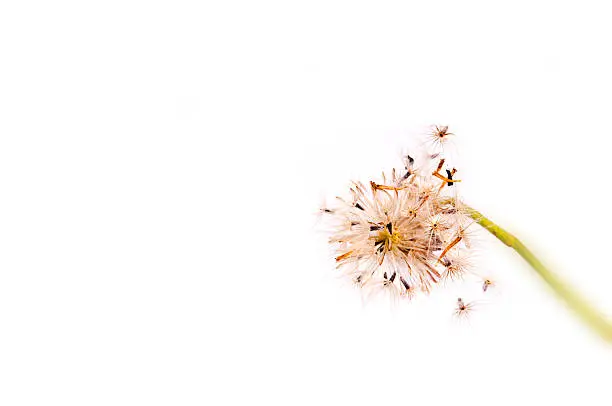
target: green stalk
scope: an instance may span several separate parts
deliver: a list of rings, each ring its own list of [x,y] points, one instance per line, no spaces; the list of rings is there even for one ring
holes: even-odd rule
[[[608,342],[612,342],[612,324],[599,312],[588,303],[585,299],[558,276],[545,267],[525,245],[517,238],[487,218],[476,210],[468,206],[462,205],[467,215],[473,219],[479,224],[502,242],[516,251],[539,275],[553,290],[553,291],[571,307],[582,320]]]

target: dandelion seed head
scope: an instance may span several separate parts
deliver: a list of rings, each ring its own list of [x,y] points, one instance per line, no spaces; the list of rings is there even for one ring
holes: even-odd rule
[[[428,293],[443,279],[456,279],[465,272],[468,266],[466,252],[470,248],[462,241],[468,219],[457,197],[457,180],[452,176],[458,171],[445,165],[445,160],[437,156],[421,154],[403,154],[402,166],[391,170],[377,179],[368,181],[369,187],[361,182],[351,182],[347,196],[335,199],[334,204],[325,206],[325,217],[329,220],[331,236],[329,240],[336,250],[335,259],[337,268],[350,278],[355,284],[371,294],[384,291],[394,298],[412,298],[418,292]],[[448,129],[438,128],[448,136]],[[418,162],[420,157],[427,162]]]

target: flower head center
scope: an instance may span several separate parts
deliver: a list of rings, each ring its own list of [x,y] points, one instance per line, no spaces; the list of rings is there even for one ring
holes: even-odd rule
[[[376,241],[376,245],[380,244],[382,243],[381,247],[385,247],[389,250],[392,250],[393,246],[399,244],[402,240],[402,234],[398,230],[394,229],[391,223],[388,223],[385,228],[381,229],[377,236]]]

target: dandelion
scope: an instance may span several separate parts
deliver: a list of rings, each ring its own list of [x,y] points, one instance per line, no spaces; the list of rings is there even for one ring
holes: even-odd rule
[[[416,154],[405,154],[402,159],[403,167],[383,174],[379,180],[369,180],[369,187],[360,182],[352,182],[347,197],[337,197],[334,205],[321,208],[320,213],[329,219],[331,234],[329,241],[336,249],[335,260],[338,268],[358,286],[372,292],[387,292],[394,298],[412,298],[419,292],[427,293],[442,281],[458,281],[473,267],[469,258],[473,249],[471,224],[477,223],[507,246],[515,250],[552,289],[563,300],[571,307],[582,320],[605,339],[612,342],[612,323],[595,309],[568,284],[544,266],[520,240],[462,201],[458,193],[458,184],[463,181],[457,178],[458,169],[447,165],[446,158],[442,156],[443,148],[453,134],[447,126],[434,126],[428,141],[440,152],[420,151]],[[465,302],[459,297],[455,310],[456,317],[465,318],[473,310],[475,302]],[[487,293],[495,284],[493,279],[482,279],[482,292]]]
[[[335,258],[337,265],[359,285],[369,291],[384,290],[397,297],[412,298],[418,292],[428,292],[442,279],[444,274],[458,274],[464,270],[464,265],[453,258],[467,247],[456,236],[461,234],[467,217],[464,212],[453,203],[446,192],[453,182],[447,178],[440,179],[433,173],[421,173],[416,167],[414,158],[407,156],[403,171],[392,170],[388,176],[383,175],[381,183],[370,181],[370,188],[359,182],[353,182],[349,189],[350,199],[338,198],[336,207],[327,209],[334,225],[330,242],[336,246],[337,253]],[[442,160],[436,173],[445,164]]]

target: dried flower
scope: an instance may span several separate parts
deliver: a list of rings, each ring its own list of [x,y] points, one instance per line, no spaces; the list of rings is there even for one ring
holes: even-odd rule
[[[332,235],[329,242],[336,246],[337,253],[336,258],[337,266],[353,279],[356,284],[369,290],[384,290],[395,296],[412,297],[416,291],[429,292],[431,288],[443,279],[458,279],[468,269],[467,255],[463,252],[469,249],[462,241],[467,217],[455,199],[449,199],[454,193],[458,180],[453,179],[454,169],[443,175],[445,159],[438,159],[435,171],[418,169],[412,156],[405,156],[404,167],[401,171],[392,170],[389,176],[383,175],[381,184],[371,180],[368,187],[360,182],[353,182],[350,188],[350,200],[338,197],[336,206],[322,209],[328,216],[332,225]],[[431,162],[424,162],[423,168],[431,167]]]

